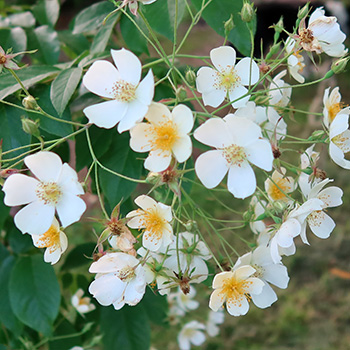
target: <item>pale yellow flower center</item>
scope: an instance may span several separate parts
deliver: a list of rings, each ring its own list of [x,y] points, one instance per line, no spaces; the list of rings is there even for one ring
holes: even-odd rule
[[[118,101],[123,102],[131,102],[131,101],[136,99],[136,86],[130,83],[123,80],[118,80],[114,85],[112,89],[112,93],[114,94],[114,98]]]
[[[314,211],[310,214],[308,215],[307,219],[308,223],[312,225],[313,226],[317,226],[317,227],[321,226],[321,225],[325,218],[325,214],[323,211],[319,210],[318,211]]]
[[[246,160],[247,157],[243,147],[233,144],[223,149],[223,155],[226,160],[229,164],[235,165],[239,165]]]
[[[157,150],[165,151],[167,152],[171,151],[175,143],[179,138],[177,128],[173,121],[169,120],[167,121],[153,126],[152,131],[151,141],[150,141],[152,149]]]
[[[142,224],[145,228],[145,231],[150,232],[151,236],[158,240],[162,237],[163,231],[164,228],[167,222],[166,221],[158,212],[157,210],[150,210],[145,212],[144,212],[143,216],[141,220]]]
[[[332,122],[336,116],[344,106],[341,102],[338,102],[333,104],[327,108],[328,110],[328,117],[330,122]]]
[[[274,180],[275,183],[271,183],[267,192],[270,197],[274,200],[283,200],[287,199],[286,193],[290,192],[290,183],[287,179],[283,178],[279,180]]]
[[[224,89],[228,91],[232,90],[234,88],[239,84],[241,80],[233,66],[228,70],[223,70],[219,72],[216,72],[215,85],[213,85],[220,89]]]
[[[342,153],[346,153],[350,151],[350,149],[348,145],[349,141],[349,139],[345,134],[345,132],[342,133],[332,138],[332,142],[337,146],[344,152]]]
[[[57,249],[60,245],[60,229],[53,225],[52,224],[48,231],[41,235],[38,241],[37,246],[37,247],[42,248],[48,248],[50,252],[51,253]]]
[[[260,279],[264,277],[265,270],[262,266],[258,265],[252,265],[252,266],[256,271],[252,276],[257,278],[261,278]]]
[[[135,277],[136,274],[135,273],[134,267],[126,266],[119,271],[118,275],[119,279],[120,279],[124,282],[128,282]]]
[[[230,277],[223,282],[223,285],[220,292],[226,296],[226,300],[229,300],[231,303],[238,304],[239,308],[242,305],[241,300],[245,297],[249,302],[251,298],[249,294],[249,289],[252,283],[251,281],[245,280],[239,280],[234,277]]]
[[[44,201],[45,204],[52,205],[57,205],[62,196],[62,192],[58,184],[54,182],[40,182],[37,187],[35,191],[37,196],[40,200]]]

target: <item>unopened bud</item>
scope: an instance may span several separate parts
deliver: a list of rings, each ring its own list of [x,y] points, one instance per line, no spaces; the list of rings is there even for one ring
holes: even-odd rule
[[[230,32],[235,26],[233,19],[233,15],[231,14],[230,18],[224,23],[225,34],[227,37]]]
[[[187,93],[186,89],[182,86],[181,86],[176,89],[176,96],[179,102],[181,102],[185,101],[187,97]]]
[[[0,171],[0,176],[3,178],[7,178],[12,175],[15,174],[19,173],[19,170],[18,169],[14,169],[8,168],[10,169],[4,169]]]
[[[278,43],[276,44],[274,44],[270,49],[270,50],[266,56],[266,59],[270,59],[273,55],[277,54],[280,50],[280,44]]]
[[[34,121],[28,118],[24,117],[21,118],[22,124],[22,128],[26,133],[34,136],[38,138],[40,137],[40,134],[38,122],[34,122]]]
[[[342,58],[333,63],[331,67],[331,70],[336,74],[342,73],[345,69],[348,62],[350,58],[350,57],[345,57],[343,58]]]
[[[22,100],[22,104],[26,109],[35,110],[38,108],[38,105],[35,98],[32,96],[27,96]]]
[[[300,8],[297,15],[297,18],[300,20],[306,17],[309,11],[309,3],[307,3],[304,7]]]
[[[196,75],[194,71],[190,69],[189,68],[186,72],[185,76],[186,80],[191,86],[195,86],[196,80]]]
[[[255,11],[252,4],[247,2],[246,1],[243,5],[241,13],[241,18],[243,22],[247,22],[247,23],[251,22],[254,18],[255,14]]]
[[[308,139],[308,141],[315,141],[323,139],[324,135],[325,137],[325,132],[322,130],[315,130],[312,134]]]
[[[272,203],[273,208],[275,212],[276,213],[280,213],[284,211],[286,209],[287,205],[284,201],[279,201],[277,200]]]
[[[191,220],[189,221],[185,224],[185,226],[186,230],[190,232],[194,231],[198,229],[198,226],[196,221]]]
[[[146,182],[150,184],[156,184],[159,180],[161,177],[159,173],[153,172],[149,172],[148,176],[147,174]]]
[[[253,216],[253,212],[250,210],[246,211],[243,214],[243,220],[246,222],[250,222]]]
[[[277,23],[274,27],[275,31],[279,33],[281,33],[283,31],[284,27],[283,17],[280,17],[279,21]]]

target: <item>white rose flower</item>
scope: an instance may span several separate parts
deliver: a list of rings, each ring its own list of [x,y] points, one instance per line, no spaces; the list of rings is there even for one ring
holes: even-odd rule
[[[93,93],[110,100],[87,107],[83,111],[90,122],[100,127],[109,129],[118,124],[118,133],[131,129],[135,124],[143,119],[153,98],[154,92],[154,80],[152,71],[150,70],[144,79],[140,83],[142,67],[141,63],[137,56],[125,49],[119,50],[111,50],[111,54],[116,67],[112,63],[102,60],[95,61],[83,77],[83,83],[87,89]]]
[[[79,220],[86,208],[85,202],[77,196],[84,194],[83,188],[78,181],[77,173],[66,163],[62,164],[60,157],[54,153],[46,151],[42,151],[24,158],[24,163],[35,176],[35,178],[22,174],[13,174],[6,180],[3,189],[5,193],[4,203],[9,206],[27,205],[17,213],[14,218],[14,222],[21,232],[38,235],[43,234],[48,231],[52,224],[56,209],[63,228]]]
[[[208,319],[206,323],[206,329],[207,333],[210,337],[214,337],[218,335],[220,330],[218,326],[219,324],[223,324],[224,322],[225,315],[223,309],[219,309],[219,310],[215,312],[212,310],[210,310],[208,315]]]
[[[249,91],[245,86],[254,85],[259,79],[259,67],[254,61],[247,57],[240,60],[236,66],[236,52],[232,47],[226,46],[222,46],[211,50],[210,57],[215,69],[208,67],[202,67],[198,70],[196,82],[197,89],[202,95],[204,104],[214,107],[218,107],[225,99],[228,95],[229,100],[234,108],[244,107],[249,100],[249,96],[242,97]]]
[[[91,298],[87,297],[83,297],[84,293],[83,289],[78,289],[71,299],[71,302],[73,306],[80,314],[84,314],[92,311],[96,308],[94,304],[91,303]]]
[[[193,126],[193,118],[192,111],[185,105],[178,105],[170,112],[166,106],[160,103],[152,103],[149,108],[145,117],[148,122],[138,124],[130,130],[131,137],[130,142],[130,147],[137,152],[150,152],[144,164],[145,168],[154,172],[160,172],[165,170],[169,167],[173,155],[179,163],[182,163],[190,157],[192,152],[192,145],[191,140],[188,134],[191,130]]]
[[[205,328],[204,324],[200,323],[197,321],[192,321],[184,325],[178,336],[178,342],[180,350],[190,350],[191,348],[191,343],[196,346],[198,346],[204,343],[206,338],[204,332]]]
[[[290,74],[294,79],[300,83],[304,83],[305,79],[301,74],[302,73],[305,66],[304,62],[304,58],[297,49],[297,44],[295,40],[291,38],[288,38],[286,42],[286,51],[288,55],[287,63],[288,65],[288,70]]]
[[[145,292],[146,283],[145,276],[145,272],[138,259],[128,254],[127,253],[116,253],[108,253],[92,264],[89,270],[90,273],[97,273],[94,280],[89,287],[89,291],[97,300],[101,305],[105,306],[112,305],[117,310],[121,309],[126,304],[133,306],[140,302]]]
[[[260,127],[250,120],[245,118],[237,118],[230,114],[223,119],[219,118],[211,118],[194,131],[194,137],[199,141],[217,149],[206,152],[198,157],[195,164],[196,174],[205,187],[210,188],[216,187],[222,180],[228,171],[228,189],[236,198],[245,198],[253,194],[256,188],[256,178],[253,170],[250,164],[251,163],[267,171],[271,171],[272,167],[273,157],[271,145],[267,140],[262,138]]]
[[[274,77],[269,87],[269,91],[270,103],[272,106],[283,107],[287,106],[289,103],[291,97],[292,89],[289,84],[284,82],[282,78],[286,75],[287,71],[283,70],[278,74]]]

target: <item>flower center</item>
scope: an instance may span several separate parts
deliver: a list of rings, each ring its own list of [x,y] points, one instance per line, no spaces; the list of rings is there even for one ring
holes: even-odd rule
[[[337,146],[344,152],[342,153],[346,153],[350,151],[350,140],[348,136],[344,132],[332,138],[332,142]]]
[[[223,149],[223,155],[226,160],[229,164],[235,165],[236,164],[240,166],[242,164],[241,163],[245,161],[247,157],[243,147],[233,144]]]
[[[268,190],[268,195],[274,200],[284,200],[287,198],[286,193],[288,193],[289,187],[289,181],[286,179],[282,179],[278,181],[275,181],[276,184],[272,183],[271,184]]]
[[[160,215],[157,210],[151,210],[146,212],[145,212],[142,219],[142,224],[145,228],[145,231],[147,231],[151,233],[156,239],[160,239],[162,236],[162,232],[166,222]]]
[[[306,44],[310,44],[312,43],[314,39],[313,32],[309,29],[303,29],[299,34],[300,39],[302,43]]]
[[[128,282],[136,276],[134,268],[130,266],[125,266],[127,267],[122,268],[119,272],[117,276],[118,276],[119,280],[120,279],[124,282]]]
[[[229,69],[220,71],[221,72],[216,72],[216,75],[215,82],[214,86],[220,89],[224,89],[228,91],[229,91],[235,88],[240,82],[240,77],[238,76],[233,66]]]
[[[260,278],[260,279],[264,277],[265,270],[262,266],[258,265],[252,265],[252,267],[257,271],[251,276],[253,277]]]
[[[7,57],[1,53],[0,54],[0,64],[5,64],[7,60]]]
[[[331,123],[339,112],[343,107],[344,109],[344,104],[340,102],[339,102],[331,105],[328,109],[328,117],[330,121]]]
[[[249,288],[252,283],[252,282],[245,280],[238,280],[234,277],[230,277],[232,278],[229,278],[223,282],[222,291],[223,294],[226,295],[226,299],[230,301],[230,302],[234,304],[238,304],[238,306],[241,306],[241,301],[244,297],[249,301],[251,300],[251,296],[249,294]]]
[[[317,227],[321,226],[321,225],[325,218],[325,213],[321,210],[317,210],[319,211],[314,211],[310,214],[308,215],[307,219],[308,223],[312,226],[317,226]]]
[[[136,99],[136,86],[130,83],[123,80],[118,80],[114,85],[112,89],[112,93],[114,94],[114,98],[118,101],[123,102],[129,102]]]
[[[175,143],[179,138],[177,129],[175,124],[170,120],[169,121],[155,125],[152,130],[153,138],[151,142],[152,149],[155,149],[165,151],[171,151]]]
[[[37,196],[40,200],[44,201],[44,204],[53,205],[57,205],[57,204],[62,196],[62,192],[60,188],[57,183],[53,182],[40,182],[37,187],[35,191]]]
[[[60,232],[59,230],[56,226],[52,225],[51,226],[48,231],[41,235],[38,241],[38,243],[37,247],[42,248],[48,248],[50,253],[51,253],[57,249],[60,245]]]

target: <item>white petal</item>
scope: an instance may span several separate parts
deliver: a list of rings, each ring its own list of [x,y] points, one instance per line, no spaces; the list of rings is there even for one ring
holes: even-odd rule
[[[73,195],[80,195],[84,194],[84,191],[81,184],[79,183],[77,174],[75,170],[70,167],[67,163],[64,163],[62,167],[60,175],[59,174],[58,184],[63,192],[65,193],[69,193]]]
[[[246,298],[242,295],[239,300],[235,299],[228,299],[226,302],[227,311],[232,315],[235,316],[245,315],[248,312],[249,308],[249,304]]]
[[[251,195],[255,192],[256,186],[256,178],[253,170],[248,162],[244,161],[238,165],[231,165],[231,166],[228,172],[228,179],[227,186],[229,191],[237,198],[241,198],[243,199]]]
[[[99,60],[94,62],[83,77],[83,83],[88,90],[100,96],[107,98],[114,98],[115,94],[113,91],[115,84],[120,78],[120,74],[112,63],[103,60]]]
[[[149,138],[149,132],[150,134],[152,128],[149,123],[140,123],[135,125],[130,131],[131,138],[130,139],[130,146],[134,151],[139,152],[147,152],[151,150],[151,146]]]
[[[86,209],[86,205],[84,201],[80,198],[76,196],[69,193],[64,193],[62,197],[56,207],[59,218],[63,227],[67,227],[73,223],[79,221],[82,215]]]
[[[137,56],[130,51],[123,48],[119,50],[111,50],[111,54],[115,64],[119,72],[122,79],[126,81],[135,85],[139,83],[141,76],[141,63]]]
[[[195,139],[204,144],[212,147],[219,148],[223,148],[231,145],[233,141],[228,129],[227,124],[223,119],[219,118],[210,118],[203,124],[195,130],[193,135]]]
[[[254,144],[248,145],[245,149],[246,153],[249,161],[255,165],[267,171],[271,171],[272,169],[273,158],[272,149],[270,143],[266,140],[262,140],[260,139],[253,143]]]
[[[331,140],[336,136],[348,129],[349,125],[349,115],[345,114],[337,114],[330,126],[330,134],[329,136]]]
[[[338,187],[332,186],[323,190],[319,193],[317,197],[323,201],[325,203],[326,207],[335,207],[339,206],[344,202],[342,201],[343,191]]]
[[[238,108],[245,107],[249,99],[249,95],[242,98],[242,96],[246,94],[248,91],[249,90],[242,85],[238,85],[229,91],[229,97],[231,102],[234,101],[232,104],[232,105],[234,108]]]
[[[252,299],[255,305],[260,308],[266,308],[270,306],[276,301],[277,301],[277,296],[276,294],[270,286],[266,283],[264,283],[264,286],[261,293],[259,294],[251,294]]]
[[[204,105],[208,106],[207,105],[211,106],[215,108],[219,106],[224,100],[226,96],[227,93],[226,90],[222,89],[216,89],[209,92],[203,92],[202,97],[204,104]]]
[[[215,275],[213,280],[212,287],[213,288],[215,289],[220,288],[222,287],[225,280],[234,276],[234,273],[231,271],[225,271],[220,273],[219,273]],[[256,271],[254,270],[252,273],[253,273]]]
[[[58,178],[61,171],[62,163],[61,158],[56,154],[52,152],[44,151],[39,152],[29,156],[25,157],[24,162],[29,169],[39,180],[47,182],[52,181],[56,182]]]
[[[136,123],[142,120],[147,112],[148,108],[148,106],[137,100],[135,100],[127,104],[127,109],[125,114],[122,118],[118,125],[118,132],[121,133],[134,127]]]
[[[148,209],[153,209],[156,207],[157,203],[154,199],[146,195],[139,195],[134,201],[140,208],[146,211],[150,210]]]
[[[236,61],[236,52],[233,47],[227,46],[221,46],[210,51],[210,57],[213,64],[217,70],[221,71],[234,66]]]
[[[162,245],[162,241],[163,237],[162,235],[156,235],[153,233],[149,231],[145,231],[142,238],[142,243],[145,248],[148,249],[153,252],[158,251]]]
[[[247,57],[240,60],[240,62],[236,65],[235,69],[237,73],[237,74],[240,78],[240,81],[242,85],[254,85],[259,79],[259,68],[255,61]]]
[[[158,150],[150,151],[149,155],[145,161],[144,163],[144,167],[148,170],[155,172],[160,172],[165,170],[169,167],[172,157],[171,152],[168,152],[157,149]]]
[[[307,221],[312,232],[318,237],[324,239],[328,238],[335,227],[335,223],[332,218],[323,211],[320,211],[312,213],[312,219]]]
[[[189,136],[185,136],[175,141],[173,146],[172,151],[173,152],[175,157],[179,163],[183,163],[185,161],[191,156],[192,152],[192,144],[191,140]]]
[[[50,227],[52,223],[54,216],[55,208],[49,205],[45,205],[43,201],[36,201],[29,204],[18,212],[15,216],[14,219],[15,224],[19,230],[23,233],[35,234],[40,235],[46,232]]]
[[[225,295],[222,293],[219,292],[221,291],[217,289],[213,291],[210,297],[209,303],[209,307],[214,311],[218,311],[221,307],[223,304],[225,300]]]
[[[203,153],[199,156],[196,161],[195,166],[195,170],[198,177],[205,187],[209,188],[213,188],[217,186],[222,180],[226,174],[228,170],[227,164],[226,160],[222,157],[222,152],[218,150],[214,150]]]
[[[262,136],[261,132],[261,128],[256,124],[250,120],[246,118],[228,118],[226,121],[230,134],[233,137],[234,143],[240,146],[245,147],[255,142]]]
[[[136,90],[136,96],[137,100],[144,104],[148,106],[150,105],[154,96],[154,79],[153,75],[152,70],[149,70],[149,71],[143,80],[141,81]]]
[[[265,272],[263,278],[268,282],[278,287],[283,289],[287,288],[289,282],[289,278],[287,269],[284,265],[280,264],[270,264],[269,266],[265,268]]]
[[[180,104],[175,107],[172,112],[173,120],[173,121],[177,126],[178,131],[182,134],[187,134],[192,130],[194,121],[192,112],[190,108],[184,105]]]
[[[5,205],[10,206],[16,206],[30,203],[38,199],[36,195],[35,190],[39,184],[38,180],[28,176],[21,174],[13,174],[6,180],[4,184],[2,189],[5,193],[4,201]]]
[[[191,338],[191,342],[196,346],[198,346],[204,343],[206,339],[205,334],[202,332],[198,331],[197,330]]]
[[[166,122],[170,120],[171,120],[171,113],[166,105],[165,105],[161,103],[157,103],[153,102],[154,103],[151,103],[145,116],[145,117],[150,123],[154,124],[158,124]]]
[[[124,102],[120,102],[115,100],[110,100],[112,101],[108,101],[86,107],[83,112],[89,120],[89,123],[92,123],[99,127],[109,129],[115,126],[124,116],[128,108],[128,104]]]
[[[341,149],[332,142],[330,142],[329,148],[329,152],[330,156],[335,163],[341,167],[345,169],[350,169],[350,161],[346,159],[345,158],[344,154]]]
[[[202,67],[197,71],[196,87],[199,93],[207,93],[212,91],[215,90],[214,84],[215,86],[216,80],[217,72],[213,69],[209,67]]]

